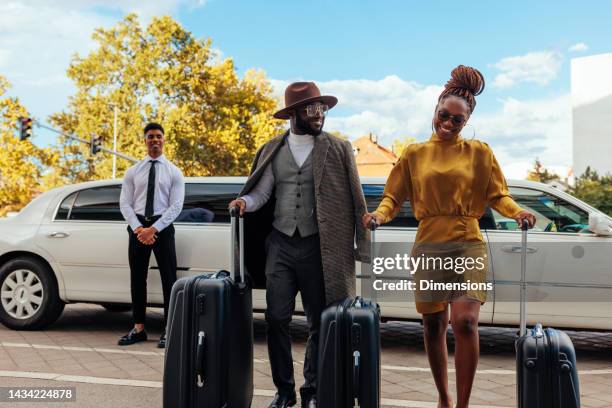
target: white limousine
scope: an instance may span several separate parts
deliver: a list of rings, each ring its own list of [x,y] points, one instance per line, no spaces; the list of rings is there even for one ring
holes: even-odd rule
[[[130,301],[130,277],[127,255],[128,234],[118,204],[122,180],[105,180],[65,186],[43,193],[16,215],[0,220],[0,322],[12,329],[40,329],[54,322],[61,314],[66,303],[83,302],[100,304],[112,311],[128,310]],[[530,288],[528,319],[559,327],[607,330],[612,329],[612,298],[612,238],[596,236],[588,230],[589,213],[602,213],[581,201],[554,188],[539,183],[509,180],[510,192],[520,205],[537,215],[537,225],[530,233],[527,283]],[[175,223],[179,276],[211,273],[229,266],[230,227],[227,205],[239,192],[246,179],[241,177],[186,178],[186,193],[183,213]],[[495,288],[482,310],[480,323],[498,325],[518,325],[520,262],[520,235],[516,223],[489,209],[480,221],[483,235],[489,244],[491,260],[489,278]],[[418,224],[407,202],[397,218],[377,231],[377,242],[413,242]],[[387,301],[380,299],[383,320],[407,320],[419,318],[412,301]],[[383,190],[385,178],[362,178],[363,188],[369,210],[376,208]],[[153,256],[148,287],[150,305],[162,305],[161,285]],[[265,310],[264,290],[256,289],[254,293],[254,309]]]

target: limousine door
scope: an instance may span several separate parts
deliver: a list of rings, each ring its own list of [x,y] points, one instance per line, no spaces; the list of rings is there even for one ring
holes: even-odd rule
[[[40,226],[36,238],[36,243],[53,257],[60,267],[68,300],[81,301],[130,303],[130,274],[127,255],[128,243],[127,225],[119,210],[119,199],[121,184],[84,189],[63,198],[58,209],[51,219]],[[155,290],[155,278],[149,280],[151,289]]]
[[[177,256],[179,267],[178,276],[192,276],[200,274],[211,274],[223,269],[230,270],[230,221],[228,207],[229,203],[238,195],[242,187],[242,180],[225,178],[229,181],[223,183],[205,182],[186,182],[185,200],[183,210],[175,222]],[[255,309],[265,310],[265,292],[261,290],[254,290],[253,297],[253,304]],[[245,245],[249,245],[248,241]]]
[[[612,249],[612,240],[600,237],[581,229],[588,227],[588,212],[558,197],[539,190],[524,188],[511,188],[511,193],[520,206],[535,214],[537,220],[536,225],[528,234],[527,278],[528,294],[527,314],[530,322],[540,321],[544,324],[565,327],[612,329],[612,309],[607,301],[612,296],[612,277],[609,260]],[[497,229],[487,230],[494,265],[496,298],[494,324],[517,325],[519,320],[520,247],[520,233],[517,223],[494,212],[494,216]]]

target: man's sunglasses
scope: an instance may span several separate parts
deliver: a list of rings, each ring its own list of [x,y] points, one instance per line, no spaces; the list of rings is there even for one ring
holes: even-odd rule
[[[314,103],[316,104],[307,105],[304,109],[306,113],[307,117],[314,117],[318,114],[325,116],[329,109],[328,105],[319,103]]]
[[[462,115],[452,115],[447,111],[443,110],[439,110],[438,113],[438,119],[443,122],[447,121],[450,118],[454,125],[461,125],[466,122],[466,118]]]

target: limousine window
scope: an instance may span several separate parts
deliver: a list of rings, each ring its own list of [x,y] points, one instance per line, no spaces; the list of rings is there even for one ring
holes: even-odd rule
[[[58,220],[67,220],[70,214],[70,211],[73,205],[75,199],[77,195],[77,192],[74,192],[64,199],[60,205],[57,212],[55,219]]]
[[[385,225],[387,226],[406,227],[418,227],[418,222],[415,217],[409,202],[408,201],[403,204],[397,217]],[[384,185],[362,185],[366,201],[366,205],[369,213],[375,211],[381,200],[384,189]],[[484,215],[479,219],[480,229],[495,229],[495,224],[492,213],[490,208],[487,208]]]
[[[390,222],[384,225],[386,226],[405,227],[418,227],[418,222],[414,216],[409,202],[405,202],[402,206],[398,215]],[[362,186],[366,201],[368,212],[372,212],[376,210],[381,200],[384,189],[384,185],[378,185],[364,184]]]
[[[124,219],[119,208],[119,198],[121,190],[121,185],[98,187],[79,191],[69,212],[66,219],[73,220],[115,221],[123,221]],[[65,201],[68,208],[70,195]],[[60,216],[60,211],[57,215]],[[64,204],[63,202],[60,209]],[[61,214],[63,215],[63,209]]]
[[[541,191],[523,188],[510,188],[510,193],[518,204],[523,208],[533,213],[536,217],[536,225],[534,229],[537,231],[552,232],[579,232],[588,228],[588,214],[587,212],[564,200]],[[509,230],[518,230],[519,227],[515,220],[509,219],[494,211],[495,221],[498,229]]]
[[[228,209],[228,205],[239,193],[242,188],[242,184],[187,183],[185,187],[185,197],[183,210],[174,222],[189,223],[229,223],[230,219]]]

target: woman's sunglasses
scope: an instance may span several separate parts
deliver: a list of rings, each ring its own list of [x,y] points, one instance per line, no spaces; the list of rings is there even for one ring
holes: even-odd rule
[[[443,110],[439,110],[438,113],[438,119],[443,122],[447,121],[450,118],[454,125],[461,125],[466,122],[466,118],[462,115],[452,115],[447,111]]]

